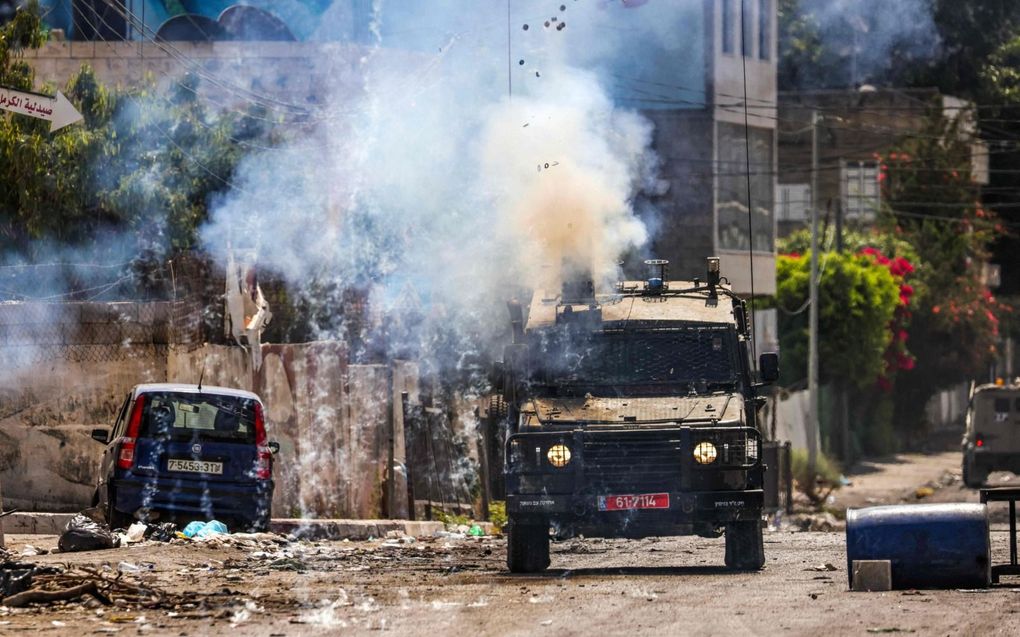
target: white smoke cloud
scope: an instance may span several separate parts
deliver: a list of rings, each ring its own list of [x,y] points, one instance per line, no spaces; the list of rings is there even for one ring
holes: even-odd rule
[[[412,289],[445,328],[465,337],[505,329],[503,302],[518,288],[553,283],[564,259],[591,270],[603,281],[616,277],[619,256],[644,244],[647,232],[633,211],[633,198],[654,172],[656,161],[650,149],[652,126],[636,112],[619,109],[596,68],[570,65],[574,50],[589,64],[613,51],[604,39],[590,49],[567,29],[544,28],[530,40],[512,42],[513,96],[507,91],[506,8],[464,10],[464,2],[430,4],[427,23],[417,21],[423,14],[400,3],[377,3],[374,18],[380,40],[357,61],[363,80],[361,93],[337,90],[314,133],[279,151],[260,154],[244,162],[234,182],[240,187],[215,206],[202,236],[212,254],[225,254],[226,241],[257,247],[260,266],[282,274],[292,286],[324,278],[343,287],[372,287],[376,304],[385,307]],[[609,20],[618,8],[576,2],[559,12],[560,3],[531,3],[533,14],[571,16],[570,24]],[[432,338],[433,325],[424,325],[410,338]],[[510,27],[527,33],[512,17]]]

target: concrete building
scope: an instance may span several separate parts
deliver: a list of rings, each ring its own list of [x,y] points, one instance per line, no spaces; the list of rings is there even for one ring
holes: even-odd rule
[[[867,87],[863,90],[827,90],[784,92],[779,94],[779,180],[776,206],[779,235],[784,236],[810,224],[812,161],[811,125],[813,112],[818,112],[818,204],[820,216],[834,224],[839,220],[852,227],[870,224],[881,204],[879,161],[875,157],[909,137],[921,133],[931,113],[940,111],[950,120],[961,118],[958,132],[970,144],[972,177],[977,185],[987,185],[989,176],[987,144],[976,138],[976,125],[968,102],[942,95],[935,89],[875,89]]]
[[[776,6],[772,0],[705,0],[700,17],[702,56],[687,67],[688,73],[700,76],[688,85],[703,87],[699,95],[667,108],[642,109],[656,123],[655,144],[662,161],[661,172],[670,189],[655,202],[663,217],[654,252],[672,262],[675,273],[687,275],[701,272],[705,257],[715,254],[722,258],[722,270],[740,294],[751,295],[751,260],[755,295],[767,295],[775,292],[775,225],[773,212],[776,157]]]

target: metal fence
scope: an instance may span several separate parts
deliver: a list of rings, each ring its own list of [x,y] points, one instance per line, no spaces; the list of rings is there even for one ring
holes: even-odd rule
[[[192,298],[175,301],[135,302],[74,302],[70,303],[16,302],[0,303],[0,360],[9,368],[61,361],[79,363],[111,362],[165,354],[169,345],[203,342],[204,306],[200,300]]]

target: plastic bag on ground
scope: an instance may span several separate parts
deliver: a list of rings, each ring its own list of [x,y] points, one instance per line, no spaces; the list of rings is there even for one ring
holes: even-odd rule
[[[4,563],[0,569],[0,601],[5,597],[17,594],[26,590],[31,587],[34,568],[34,564]]]
[[[208,522],[196,521],[190,522],[181,532],[185,537],[196,539],[202,539],[216,535],[229,534],[228,528],[225,524],[217,520],[212,520]]]
[[[135,522],[127,529],[126,540],[129,543],[135,543],[140,542],[145,539],[145,535],[148,525],[143,522]]]
[[[168,542],[176,536],[177,528],[175,524],[171,522],[167,522],[156,525],[150,525],[147,530],[147,539],[163,542]]]
[[[97,522],[81,514],[76,514],[68,523],[58,541],[58,546],[62,552],[71,552],[109,549],[119,547],[119,540],[110,530],[106,524]]]

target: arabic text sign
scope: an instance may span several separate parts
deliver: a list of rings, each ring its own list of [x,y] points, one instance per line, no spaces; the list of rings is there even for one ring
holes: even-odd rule
[[[82,116],[60,91],[53,97],[0,87],[0,109],[46,120],[51,122],[50,132],[81,120]]]

